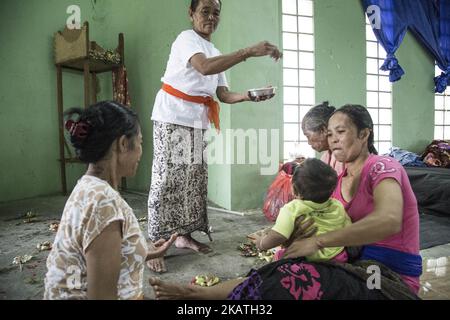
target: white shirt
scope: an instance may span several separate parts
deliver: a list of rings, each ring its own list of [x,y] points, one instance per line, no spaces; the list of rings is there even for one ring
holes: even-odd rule
[[[45,286],[44,299],[48,300],[71,299],[87,299],[87,274],[86,251],[94,240],[113,222],[120,221],[122,233],[121,248],[121,259],[120,272],[117,285],[117,291],[119,299],[139,299],[143,297],[144,274],[145,259],[148,251],[147,244],[137,219],[129,205],[123,199],[118,192],[111,187],[107,182],[96,177],[84,175],[78,182],[66,203],[52,249],[47,259],[47,266],[48,270],[45,280]]]
[[[191,57],[198,53],[203,53],[208,58],[220,56],[221,52],[210,42],[201,37],[193,30],[186,30],[179,35],[172,45],[171,51],[164,76],[161,81],[186,94],[193,96],[214,96],[218,86],[229,87],[224,72],[213,75],[205,76],[195,70],[189,61]],[[208,107],[202,104],[191,103],[175,97],[160,89],[155,100],[151,119],[155,121],[180,125],[195,128],[204,129],[208,129],[210,125],[208,117]]]

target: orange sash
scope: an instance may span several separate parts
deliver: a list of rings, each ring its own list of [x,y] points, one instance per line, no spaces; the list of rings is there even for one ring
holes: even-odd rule
[[[217,130],[220,131],[220,117],[219,119],[220,108],[219,103],[215,101],[212,97],[208,96],[207,97],[199,96],[191,96],[184,93],[174,88],[169,85],[164,83],[161,89],[171,95],[186,101],[194,103],[203,104],[208,107],[208,118],[214,125]]]

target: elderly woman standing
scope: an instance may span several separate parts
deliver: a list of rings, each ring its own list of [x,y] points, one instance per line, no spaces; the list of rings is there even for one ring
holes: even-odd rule
[[[302,121],[302,131],[308,140],[308,144],[317,152],[323,152],[321,160],[331,166],[336,171],[339,176],[343,169],[343,164],[335,159],[329,147],[327,137],[327,131],[328,121],[335,111],[335,107],[330,106],[328,102],[323,102],[323,103],[314,107],[309,111],[307,112]]]
[[[344,172],[340,176],[334,197],[343,203],[353,223],[344,228],[308,238],[298,239],[289,246],[285,255],[286,259],[271,263],[258,270],[252,270],[247,279],[236,279],[211,288],[170,284],[153,278],[149,279],[157,298],[164,299],[192,298],[197,299],[287,299],[302,300],[335,299],[417,299],[422,263],[419,253],[419,218],[416,200],[404,168],[395,159],[376,155],[372,120],[366,108],[356,105],[347,105],[336,111],[330,119],[328,126],[328,143],[335,159],[346,164]],[[340,246],[363,246],[362,254],[357,261],[350,264],[308,262],[301,258],[318,252],[322,248],[331,248]],[[371,282],[370,276],[379,271],[375,276],[380,282]]]
[[[215,94],[222,103],[233,104],[251,100],[248,93],[240,93],[230,92],[224,72],[251,57],[271,56],[277,61],[282,55],[275,46],[265,41],[223,56],[210,40],[219,24],[222,4],[220,0],[192,0],[189,10],[189,16],[194,28],[182,32],[173,43],[165,74],[162,79],[163,85],[156,98],[152,116],[154,123],[154,152],[151,185],[148,202],[148,230],[150,239],[155,240],[162,238],[167,239],[174,231],[180,234],[175,244],[179,248],[187,248],[200,252],[208,252],[210,248],[191,237],[193,231],[203,231],[209,235],[207,212],[207,165],[203,157],[206,146],[204,135],[212,122],[217,130],[220,130],[219,105],[212,98]],[[163,259],[151,260],[148,266],[155,271],[162,272],[166,270]],[[272,98],[268,96],[259,100]]]
[[[66,123],[66,128],[69,132],[72,144],[80,160],[88,165],[88,170],[78,182],[66,203],[52,250],[47,260],[48,271],[45,280],[44,299],[143,299],[143,274],[146,260],[162,256],[175,239],[176,235],[171,236],[170,241],[157,241],[155,251],[148,253],[146,240],[142,233],[137,219],[132,210],[118,192],[118,184],[122,177],[131,177],[135,175],[142,153],[142,137],[137,115],[129,108],[115,102],[104,101],[85,109],[70,109],[66,114],[70,119]]]

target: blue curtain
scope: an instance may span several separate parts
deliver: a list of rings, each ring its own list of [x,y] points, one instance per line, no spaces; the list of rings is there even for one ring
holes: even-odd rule
[[[400,45],[408,28],[413,32],[413,33],[434,57],[438,66],[443,72],[438,76],[434,78],[435,84],[435,91],[442,93],[450,83],[450,0],[362,0],[364,8],[370,17],[371,12],[366,10],[372,5],[377,5],[380,9],[380,16],[381,28],[374,28],[373,30],[377,39],[387,52],[387,57],[381,69],[385,71],[390,70],[390,82],[398,81],[404,73],[395,56],[396,51]]]
[[[449,84],[450,78],[450,0],[440,0],[439,9],[439,32],[440,30],[439,38],[440,58],[436,57],[438,65],[443,71],[440,76],[435,78],[435,83],[436,87],[435,91],[440,93],[444,92],[446,88]]]
[[[374,5],[380,9],[379,16],[374,18],[379,20],[379,25],[377,25],[377,21],[373,21],[372,26],[375,36],[386,52],[387,56],[381,68],[381,70],[390,72],[389,77],[390,81],[394,82],[400,79],[404,75],[404,71],[399,64],[395,54],[401,43],[406,33],[408,26],[408,18],[405,16],[406,12],[403,1],[395,0],[362,0],[365,12],[367,12],[369,19],[375,17],[372,15],[377,15],[377,12],[369,10],[370,6]]]
[[[410,29],[434,57],[439,68],[443,71],[440,76],[434,78],[435,84],[435,92],[444,92],[450,79],[450,13],[449,0],[408,0],[414,10],[409,10],[408,16]]]

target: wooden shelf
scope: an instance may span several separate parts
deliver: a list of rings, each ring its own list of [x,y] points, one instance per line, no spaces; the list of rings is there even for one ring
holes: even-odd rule
[[[113,53],[118,55],[120,62],[116,64],[112,63],[107,63],[101,60],[95,59],[90,56],[90,53],[98,53],[101,55],[107,51],[94,41],[90,41],[89,28],[89,23],[85,22],[80,30],[71,30],[66,27],[63,31],[56,32],[54,36],[54,55],[55,65],[79,71],[85,71],[85,63],[88,62],[90,72],[97,73],[107,72],[124,65],[124,38],[122,33],[119,33],[118,44],[115,50],[111,50]]]
[[[109,64],[102,61],[90,58],[86,59],[85,57],[81,59],[77,59],[57,64],[55,65],[67,69],[75,70],[77,71],[84,72],[84,66],[87,60],[89,67],[89,73],[101,73],[113,71],[115,69],[121,67],[121,64]]]
[[[66,164],[82,163],[81,161],[66,152],[67,145],[64,134],[64,113],[63,90],[63,71],[67,69],[83,73],[84,83],[84,106],[87,107],[92,104],[97,102],[96,92],[97,74],[107,72],[111,72],[119,68],[124,66],[124,37],[122,33],[119,34],[117,47],[113,52],[116,62],[120,59],[120,63],[109,63],[92,57],[90,53],[101,58],[105,55],[111,53],[105,50],[94,41],[90,41],[89,34],[89,25],[86,21],[80,30],[70,30],[66,27],[63,31],[59,31],[55,33],[54,42],[54,59],[56,68],[57,80],[57,90],[59,133],[59,144],[60,148],[59,156],[61,177],[62,193],[67,196]],[[122,184],[126,189],[126,180],[122,180]]]

